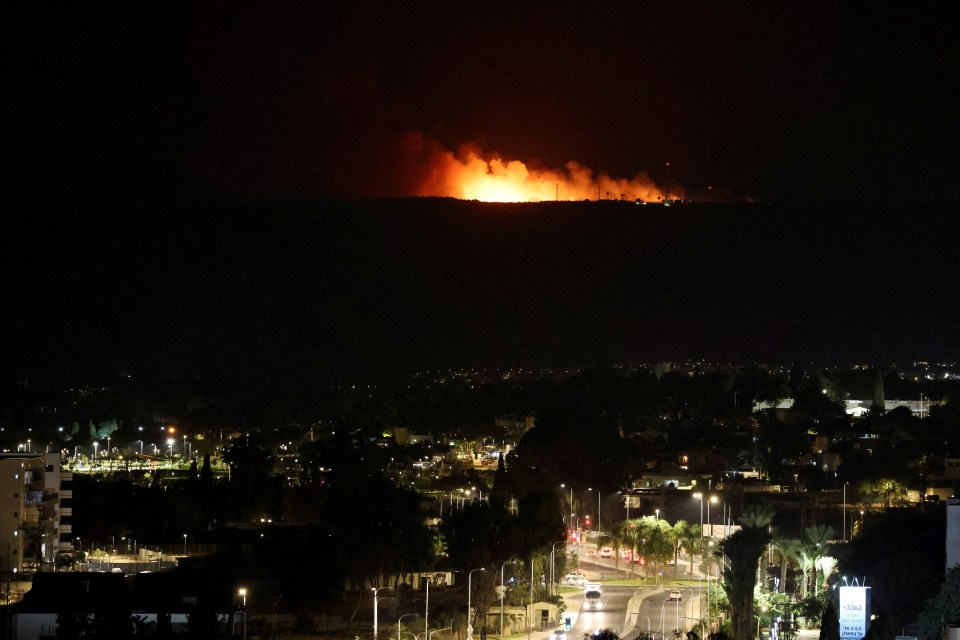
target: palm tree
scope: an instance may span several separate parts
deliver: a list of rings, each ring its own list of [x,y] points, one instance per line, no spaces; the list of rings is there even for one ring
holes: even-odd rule
[[[611,528],[609,533],[603,534],[597,539],[597,546],[598,550],[604,546],[609,546],[613,548],[615,559],[615,571],[618,578],[619,576],[619,564],[620,552],[624,545],[630,543],[630,539],[626,531],[626,522],[618,522]]]
[[[740,516],[739,520],[744,527],[749,527],[761,529],[766,528],[770,525],[775,515],[773,508],[768,505],[755,505],[748,509]]]
[[[679,567],[679,556],[681,548],[683,548],[688,537],[688,532],[691,527],[685,520],[677,520],[672,529],[672,540],[674,544],[674,558],[675,578],[676,580]]]
[[[728,558],[729,564],[723,569],[724,587],[730,603],[732,630],[734,640],[744,640],[752,636],[754,593],[758,562],[771,538],[768,528],[773,516],[773,509],[752,509],[744,514],[740,520],[743,525],[741,529],[724,540],[721,546],[722,553]]]
[[[647,516],[641,519],[641,530],[644,536],[641,545],[642,552],[649,562],[651,559],[658,570],[674,552],[674,544],[671,539],[672,533],[672,528],[666,521],[657,519],[651,516]],[[659,577],[659,570],[656,575]]]
[[[643,534],[640,521],[635,519],[629,520],[623,522],[622,531],[624,542],[631,551],[631,568],[630,572],[631,578],[634,574],[634,567],[643,539]]]
[[[690,559],[691,574],[693,570],[693,558],[694,554],[702,554],[703,546],[702,532],[699,524],[688,524],[683,521],[677,521],[682,522],[686,525],[677,533],[682,548],[688,555]]]
[[[786,591],[787,572],[792,564],[799,564],[800,556],[802,550],[802,546],[799,540],[790,538],[774,538],[772,545],[777,552],[780,558],[780,584],[783,591]]]
[[[819,592],[819,583],[817,571],[818,564],[827,554],[829,550],[829,541],[835,537],[835,532],[831,527],[824,525],[818,525],[814,524],[804,530],[804,544],[805,554],[809,559],[809,565],[806,570],[813,570],[813,593]],[[824,575],[824,582],[827,576],[828,575]],[[806,588],[804,596],[806,598]],[[806,577],[804,581],[806,585]]]
[[[808,596],[808,579],[810,570],[815,568],[815,561],[807,545],[801,543],[799,549],[799,555],[798,559],[802,577],[802,588],[801,595],[802,599],[806,600]]]

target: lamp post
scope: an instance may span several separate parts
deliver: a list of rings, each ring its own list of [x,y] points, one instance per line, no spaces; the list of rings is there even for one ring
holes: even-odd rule
[[[516,562],[515,558],[514,560],[509,560],[501,565],[500,604],[500,638],[502,639],[503,635],[504,617],[504,598],[505,594],[504,575],[504,569],[506,564]]]
[[[599,488],[597,489],[598,505],[598,509],[596,527],[596,534],[599,539],[600,533],[600,517],[601,497],[601,493]],[[588,491],[593,491],[593,488],[588,488]]]
[[[570,491],[570,528],[572,532],[574,528],[574,514],[573,491],[573,486],[569,487]],[[561,484],[560,487],[565,489],[565,484]]]
[[[472,589],[472,574],[477,571],[485,571],[485,567],[475,569],[468,571],[468,600],[467,623],[467,640],[472,640],[473,636],[472,615],[472,607],[471,603]]]
[[[710,534],[711,540],[713,537],[713,532],[710,515],[710,507],[711,503],[715,504],[718,500],[717,497],[714,495],[709,498],[707,505],[707,523],[710,528]]]
[[[401,622],[404,617],[413,616],[418,615],[414,613],[407,613],[409,614],[404,614],[399,617],[397,625],[397,640],[400,640],[401,636],[400,637],[401,631]]]
[[[700,523],[701,543],[704,534],[703,527],[704,522],[703,515],[704,515],[703,508],[703,495],[700,491],[693,494],[693,498],[698,499],[700,504]],[[703,559],[703,552],[701,549],[701,563]],[[700,574],[699,570],[697,574]]]
[[[168,438],[167,442],[169,449],[169,456],[172,461],[173,455],[173,448],[175,440],[172,438]]]
[[[186,556],[187,554],[187,540],[188,534],[184,532],[183,536],[184,542],[184,548],[183,555]]]
[[[378,628],[378,594],[379,590],[387,589],[388,587],[371,588],[371,590],[373,593],[373,634],[374,640],[377,636]]]
[[[846,489],[848,482],[844,482],[843,487],[843,504],[842,508],[843,530],[843,540],[845,543],[847,539],[846,534]]]
[[[647,619],[648,625],[648,632],[647,634],[648,638],[652,638],[651,633],[651,620],[649,616],[642,614],[637,614]]]
[[[577,545],[577,564],[578,574],[581,570],[581,542],[580,523],[581,517],[576,518]]]
[[[97,453],[98,445],[99,445],[98,441],[93,441],[94,453],[94,459],[98,458],[97,457]]]
[[[243,631],[243,640],[246,640],[247,636],[247,613],[246,609],[247,601],[246,603],[247,589],[245,588],[240,588],[238,593],[242,598]]]
[[[529,609],[526,616],[528,636],[528,640],[531,640],[532,630],[533,598],[534,570],[534,557],[530,556],[530,565],[531,573],[530,584]]]

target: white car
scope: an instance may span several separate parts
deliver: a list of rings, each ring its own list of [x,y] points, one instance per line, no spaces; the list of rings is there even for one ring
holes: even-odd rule
[[[564,577],[564,581],[566,584],[582,586],[586,582],[586,578],[582,573],[576,572],[571,572]]]
[[[599,552],[599,557],[604,558],[613,558],[613,551],[612,547],[602,547]]]
[[[668,601],[682,601],[682,591],[674,589],[676,590],[670,590],[669,594]]]

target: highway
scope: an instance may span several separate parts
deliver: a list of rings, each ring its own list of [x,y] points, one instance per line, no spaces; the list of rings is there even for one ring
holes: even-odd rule
[[[574,622],[572,629],[567,632],[569,640],[581,640],[585,634],[591,634],[599,629],[610,628],[617,632],[623,640],[635,640],[642,634],[648,633],[656,639],[663,639],[668,635],[672,636],[674,629],[686,630],[698,623],[701,617],[700,589],[695,585],[673,586],[672,579],[688,579],[697,577],[689,574],[687,563],[682,561],[680,568],[665,566],[659,586],[650,578],[649,585],[640,587],[608,585],[607,581],[615,578],[630,579],[630,564],[622,560],[617,564],[614,559],[599,558],[585,545],[579,566],[589,580],[601,578],[603,585],[602,611],[586,611],[582,609],[583,594],[567,596],[568,612]],[[682,595],[681,601],[668,601],[669,592],[677,588]],[[642,572],[639,567],[634,566],[633,578],[639,578]]]

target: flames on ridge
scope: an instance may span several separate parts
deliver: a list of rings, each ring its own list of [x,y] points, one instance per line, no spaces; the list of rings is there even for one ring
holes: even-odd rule
[[[474,145],[463,145],[456,154],[435,144],[425,144],[420,137],[416,142],[421,153],[426,151],[424,175],[418,195],[445,197],[492,202],[528,202],[562,200],[610,199],[652,202],[683,197],[682,191],[674,187],[668,192],[660,188],[643,172],[631,179],[613,178],[604,174],[594,175],[592,170],[572,160],[561,169],[533,169],[522,161],[504,159],[498,154],[485,154]]]

